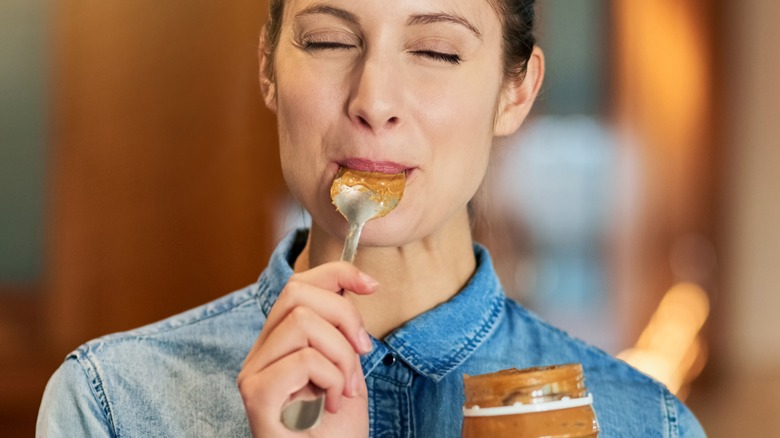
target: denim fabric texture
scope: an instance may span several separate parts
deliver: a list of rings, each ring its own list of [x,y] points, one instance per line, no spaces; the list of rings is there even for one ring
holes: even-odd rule
[[[459,437],[462,419],[463,390],[461,374],[475,375],[504,369],[576,362],[583,363],[586,383],[594,398],[594,407],[601,430],[599,437],[699,437],[706,436],[693,414],[661,384],[607,354],[572,337],[550,325],[505,296],[486,250],[475,244],[478,268],[468,285],[451,300],[408,322],[381,341],[373,339],[374,350],[361,358],[369,394],[370,437]],[[68,355],[47,385],[38,417],[37,436],[56,437],[244,437],[250,434],[236,380],[244,358],[255,341],[274,302],[293,271],[291,266],[306,241],[305,229],[290,234],[280,243],[258,282],[208,304],[148,326],[92,340]]]

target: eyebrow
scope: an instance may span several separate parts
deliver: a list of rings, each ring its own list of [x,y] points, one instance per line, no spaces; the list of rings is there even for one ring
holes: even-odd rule
[[[359,24],[358,16],[346,10],[323,4],[316,4],[307,8],[296,14],[295,18],[307,15],[324,14],[337,17],[354,24]]]
[[[432,13],[430,14],[419,14],[410,16],[407,22],[407,25],[417,25],[444,22],[452,23],[464,26],[474,34],[478,38],[482,39],[482,35],[480,31],[466,19],[456,14],[444,13]]]

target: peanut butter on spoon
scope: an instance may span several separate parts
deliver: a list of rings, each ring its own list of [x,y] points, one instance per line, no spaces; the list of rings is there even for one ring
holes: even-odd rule
[[[331,198],[338,211],[346,218],[349,224],[349,231],[345,242],[342,260],[353,262],[362,229],[366,222],[372,219],[385,216],[397,206],[403,196],[406,180],[405,172],[394,174],[360,171],[342,167],[337,174],[332,184],[330,192]]]
[[[350,189],[370,194],[370,199],[380,207],[379,211],[371,218],[376,218],[385,216],[394,209],[403,196],[406,180],[406,173],[389,174],[377,172],[360,171],[342,167],[337,174],[331,187],[330,192],[331,198],[339,211],[344,214],[336,200],[339,194]]]

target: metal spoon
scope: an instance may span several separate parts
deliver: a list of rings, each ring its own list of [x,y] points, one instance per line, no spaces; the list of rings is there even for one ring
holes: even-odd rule
[[[402,197],[405,184],[405,172],[397,175],[368,172],[364,172],[341,168],[337,174],[331,188],[331,197],[339,212],[348,220],[349,228],[342,254],[341,260],[353,263],[361,233],[365,223],[372,219],[386,215],[395,208]],[[295,400],[282,410],[281,421],[290,431],[303,431],[315,427],[319,422],[324,408],[325,400],[324,391],[320,388],[314,388],[318,394],[314,400]]]

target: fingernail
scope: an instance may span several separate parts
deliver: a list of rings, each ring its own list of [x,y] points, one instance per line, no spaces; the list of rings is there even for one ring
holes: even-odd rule
[[[379,282],[372,277],[362,272],[359,273],[361,279],[365,284],[371,288],[374,288],[378,286]]]
[[[358,336],[358,341],[363,352],[364,353],[368,353],[373,349],[373,345],[370,337],[364,328],[360,328]]]

